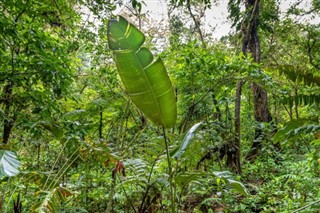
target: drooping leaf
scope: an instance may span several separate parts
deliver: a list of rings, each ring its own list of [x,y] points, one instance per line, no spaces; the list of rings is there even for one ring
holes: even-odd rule
[[[231,187],[240,193],[245,196],[249,195],[248,194],[246,187],[240,182],[233,179],[232,177],[232,173],[228,171],[224,171],[220,172],[213,172],[213,175],[217,177],[222,179],[229,184],[230,184]]]
[[[296,82],[296,81],[300,82],[304,82],[304,84],[309,86],[312,85],[320,86],[320,78],[319,76],[315,76],[313,73],[306,71],[305,72],[305,68],[300,66],[286,65],[278,65],[278,67],[280,74],[285,74],[291,81]]]
[[[17,158],[16,154],[10,151],[4,150],[0,150],[0,177],[7,176],[9,177],[17,175],[19,172],[20,165],[20,161]]]
[[[48,178],[50,178],[47,173],[43,172],[35,171],[28,171],[24,173],[24,178],[25,178],[27,182],[36,184],[37,186],[41,187],[45,186],[46,182],[47,182]],[[54,176],[53,175],[50,180],[51,181],[55,181],[53,180]]]
[[[64,131],[62,127],[61,126],[60,127],[58,123],[50,121],[42,121],[37,124],[50,132],[52,135],[58,139],[61,139],[63,137]]]
[[[189,173],[181,174],[176,176],[174,179],[176,184],[182,188],[183,187],[191,182],[191,181],[196,180],[202,177],[203,175],[204,177],[204,173],[200,172],[191,172]]]
[[[319,104],[320,102],[320,95],[318,94],[300,94],[296,96],[290,96],[286,97],[280,101],[284,104],[288,104],[291,108],[293,105],[294,104],[298,106],[301,105],[306,105]]]
[[[243,195],[246,196],[248,195],[248,193],[245,187],[241,182],[233,180],[234,179],[227,179],[227,180],[232,187],[237,191]]]
[[[303,125],[308,121],[304,119],[300,119],[298,120],[293,120],[289,122],[273,136],[273,138],[275,142],[279,142],[283,140],[286,140],[290,134],[291,131],[293,131],[298,128],[303,126]]]
[[[133,103],[152,121],[158,125],[168,128],[173,126],[176,121],[177,112],[176,99],[172,84],[161,59],[153,60],[153,55],[148,49],[140,46],[144,43],[145,38],[144,34],[122,17],[120,16],[118,20],[113,19],[109,21],[108,30],[108,41],[109,47],[113,52],[114,59],[116,63],[117,69],[124,86]]]
[[[230,178],[232,175],[233,174],[229,171],[215,171],[217,172],[213,172],[214,176],[221,178],[224,178],[222,177],[226,178]]]
[[[222,171],[220,172],[214,172],[210,175],[202,172],[191,172],[183,174],[180,174],[175,177],[175,182],[178,186],[182,188],[189,184],[191,182],[201,181],[206,180],[211,177],[220,178],[218,179],[223,180],[226,185],[231,187],[238,192],[245,196],[249,195],[248,194],[246,187],[240,182],[233,179],[232,174],[231,172],[227,171]]]
[[[311,141],[310,144],[313,145],[320,145],[320,139],[318,139]]]
[[[186,149],[193,140],[194,136],[195,136],[195,132],[202,123],[201,121],[193,126],[183,135],[182,139],[179,144],[179,147],[173,151],[175,152],[172,153],[172,157],[176,158],[180,158],[182,156]]]
[[[63,187],[58,186],[50,191],[47,192],[41,191],[36,194],[43,195],[43,200],[39,203],[35,205],[31,208],[34,208],[32,209],[40,213],[51,213],[58,212],[58,208],[69,199],[69,197],[75,194],[75,193]]]

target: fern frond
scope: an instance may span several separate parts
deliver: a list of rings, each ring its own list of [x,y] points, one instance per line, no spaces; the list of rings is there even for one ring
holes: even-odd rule
[[[282,104],[288,105],[291,107],[294,105],[299,106],[304,105],[306,106],[316,104],[320,104],[320,94],[307,94],[309,95],[304,94],[300,94],[296,96],[292,96],[286,97],[283,99],[281,101]]]
[[[285,141],[294,137],[297,136],[304,134],[308,134],[316,132],[320,130],[320,125],[318,124],[312,124],[307,121],[308,120],[302,119],[298,119],[300,120],[293,120],[289,122],[273,136],[274,141],[276,142]]]
[[[296,82],[302,82],[306,85],[310,86],[313,85],[320,86],[320,76],[317,76],[310,72],[306,70],[301,67],[290,65],[279,65],[278,68],[280,74],[285,74],[291,81]]]

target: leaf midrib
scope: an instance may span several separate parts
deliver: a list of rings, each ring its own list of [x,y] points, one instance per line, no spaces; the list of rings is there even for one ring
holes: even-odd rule
[[[134,54],[135,60],[137,60],[141,70],[143,71],[143,74],[145,78],[147,81],[149,87],[152,94],[152,97],[156,105],[160,120],[161,120],[161,125],[164,126],[164,121],[162,117],[162,113],[160,109],[159,102],[158,104],[157,97],[159,96],[156,96],[150,82],[148,77],[146,74],[145,69],[146,69],[152,65],[156,60],[153,60],[149,65],[144,68],[143,68],[141,63],[137,56],[137,52],[140,50],[142,45],[139,47],[135,53],[134,50],[134,49],[131,44],[132,43],[128,42],[128,36],[130,33],[132,27],[130,23],[128,22],[127,23],[126,33],[125,31],[124,36],[125,37],[132,52],[134,52]],[[142,44],[145,42],[143,40],[143,42]],[[170,91],[172,88],[171,86]],[[161,96],[160,94],[159,98]],[[131,97],[131,94],[130,95]]]

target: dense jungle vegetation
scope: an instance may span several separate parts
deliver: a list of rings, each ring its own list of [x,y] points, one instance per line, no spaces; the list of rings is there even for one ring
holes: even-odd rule
[[[320,40],[320,0],[292,0],[286,9],[281,6],[288,1],[271,0],[228,0],[228,20],[232,25],[233,31],[218,40],[213,38],[216,30],[205,27],[205,14],[211,8],[220,6],[219,0],[164,0],[168,10],[167,19],[160,23],[145,10],[148,1],[134,0],[124,2],[116,0],[0,0],[0,212],[136,212],[293,212],[320,212]]]

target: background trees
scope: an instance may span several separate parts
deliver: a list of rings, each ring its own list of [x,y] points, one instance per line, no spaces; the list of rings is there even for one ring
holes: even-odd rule
[[[104,1],[27,0],[23,1],[4,1],[0,3],[0,108],[1,138],[0,163],[1,211],[48,212],[166,212],[170,205],[184,212],[268,212],[317,211],[319,196],[319,78],[319,1],[310,1],[310,8],[302,8],[303,1],[295,1],[285,12],[277,1],[229,1],[230,18],[236,30],[218,41],[213,41],[204,25],[206,11],[220,3],[213,1],[167,1],[170,10],[167,27],[158,32],[159,26],[153,26],[149,13],[142,10],[146,6],[143,1],[130,1],[121,14],[141,29],[146,36],[145,46],[162,58],[175,89],[178,113],[177,123],[164,134],[138,109],[132,104],[123,85],[119,80],[108,44],[107,26],[114,9],[122,5],[118,2]],[[169,164],[163,142],[164,136],[168,143]],[[267,105],[258,107],[258,100]],[[309,21],[299,22],[302,18]],[[168,176],[168,166],[171,172]]]

